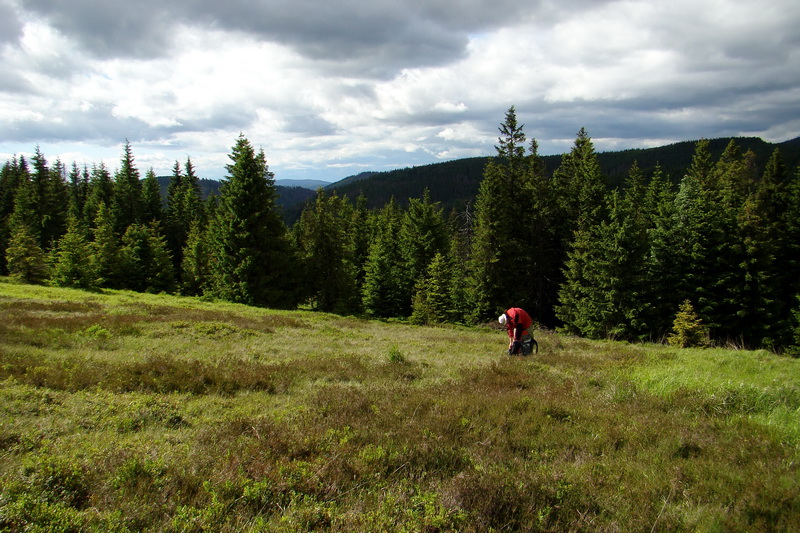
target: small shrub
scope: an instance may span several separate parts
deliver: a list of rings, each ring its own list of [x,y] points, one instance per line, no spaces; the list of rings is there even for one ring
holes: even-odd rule
[[[673,326],[673,333],[668,336],[667,340],[670,345],[682,348],[701,346],[706,344],[707,334],[706,329],[701,320],[694,310],[691,302],[687,299],[681,305],[674,321]]]
[[[17,494],[10,498],[0,497],[0,531],[19,532],[25,531],[61,533],[78,533],[89,530],[89,522],[84,513],[60,502],[49,502],[30,494]]]
[[[101,340],[109,338],[111,334],[108,330],[97,324],[88,327],[82,332],[83,336],[92,339],[96,339]]]
[[[89,483],[84,468],[80,465],[76,464],[65,458],[48,456],[31,462],[24,467],[22,474],[31,491],[40,494],[43,500],[53,503],[58,502],[74,508],[82,508],[89,500]]]
[[[45,255],[32,232],[27,227],[23,226],[16,229],[9,242],[6,251],[7,268],[13,278],[26,283],[41,283],[47,278],[48,270]]]
[[[391,363],[402,364],[406,363],[407,361],[404,355],[400,351],[397,345],[393,345],[390,349],[388,355],[389,360]]]

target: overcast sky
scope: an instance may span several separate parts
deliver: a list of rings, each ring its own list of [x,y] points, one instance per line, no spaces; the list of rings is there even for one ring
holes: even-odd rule
[[[513,104],[528,136],[537,138],[542,155],[568,152],[580,128],[585,126],[598,151],[657,146],[677,141],[743,135],[779,142],[800,136],[800,12],[796,0],[735,1],[731,0],[336,0],[0,0],[0,163],[17,154],[30,155],[38,144],[49,162],[106,163],[112,170],[118,167],[124,141],[129,139],[141,174],[151,167],[159,174],[170,174],[173,163],[191,157],[201,178],[224,178],[228,155],[240,132],[264,151],[277,179],[310,178],[332,181],[367,170],[380,171],[493,153],[505,112]]]

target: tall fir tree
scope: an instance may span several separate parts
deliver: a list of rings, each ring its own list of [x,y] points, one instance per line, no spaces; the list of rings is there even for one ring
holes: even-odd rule
[[[340,198],[334,192],[330,197],[319,187],[314,203],[307,206],[302,213],[298,228],[298,240],[303,265],[304,287],[311,304],[314,308],[324,311],[346,313],[357,311],[359,304],[356,282],[356,267],[353,263],[349,236],[347,231],[352,209],[346,201]]]
[[[131,224],[123,235],[119,254],[120,270],[120,277],[124,288],[140,292],[172,292],[175,287],[174,271],[165,240],[161,234],[156,223],[147,226],[140,224]]]
[[[607,186],[599,165],[592,141],[585,128],[581,128],[570,152],[563,155],[559,166],[554,172],[550,184],[553,201],[553,255],[557,265],[564,265],[563,270],[552,270],[552,283],[558,287],[559,301],[556,306],[556,317],[567,323],[576,321],[577,314],[586,311],[574,307],[584,301],[583,288],[589,281],[583,276],[592,274],[585,271],[585,264],[593,253],[592,235],[599,230],[600,224],[607,219]]]
[[[538,145],[535,139],[531,139],[527,170],[533,192],[530,209],[531,223],[530,252],[528,256],[530,267],[527,283],[530,291],[525,301],[528,312],[542,324],[552,327],[557,323],[554,308],[556,304],[558,288],[557,281],[561,274],[562,263],[559,254],[559,241],[557,225],[557,206],[552,182],[546,173],[542,159],[538,153]]]
[[[294,269],[297,262],[296,253],[288,237],[286,228],[275,207],[275,191],[273,175],[268,169],[264,152],[256,153],[249,141],[241,134],[230,154],[231,164],[227,165],[228,175],[222,186],[219,202],[209,232],[209,243],[211,254],[211,280],[209,291],[212,295],[229,301],[271,307],[292,308],[298,304],[298,280],[294,276]]]
[[[72,219],[82,222],[86,222],[83,216],[89,190],[89,174],[88,167],[84,166],[82,171],[74,161],[69,176],[69,192],[68,215],[68,226],[72,223]]]
[[[0,170],[0,275],[4,275],[8,272],[7,268],[5,251],[8,247],[10,238],[12,234],[11,219],[14,212],[17,193],[21,184],[30,182],[30,176],[24,155],[18,158],[16,156],[6,162]]]
[[[92,289],[99,287],[99,281],[96,269],[96,263],[90,259],[92,250],[86,235],[84,224],[79,218],[71,215],[66,234],[60,239],[57,246],[52,253],[53,257],[52,264],[51,280],[56,286]]]
[[[794,353],[800,353],[800,275],[797,274],[800,270],[800,164],[784,187],[785,192],[782,196],[782,208],[778,215],[780,223],[780,243],[781,253],[776,263],[783,269],[783,274],[777,282],[781,284],[784,302],[788,302],[789,311],[785,313],[784,323],[788,325],[786,329],[792,332],[795,345]]]
[[[182,255],[187,243],[189,234],[195,223],[206,224],[206,216],[198,178],[196,174],[191,159],[187,158],[184,172],[181,168],[180,163],[176,161],[174,166],[167,193],[166,227],[167,229],[168,243],[176,265],[180,265],[182,261]]]
[[[49,249],[66,232],[67,212],[68,204],[64,201],[68,197],[63,170],[63,165],[58,161],[51,170],[44,156],[37,145],[32,161],[33,171],[31,175],[33,201],[37,227],[36,232],[39,237],[39,244],[42,249]]]
[[[118,171],[115,174],[113,203],[112,208],[115,230],[121,236],[131,224],[141,222],[142,185],[139,172],[136,166],[130,143],[126,139]]]
[[[114,230],[114,225],[112,213],[105,203],[100,202],[97,212],[92,224],[91,260],[94,264],[100,286],[110,288],[121,288],[122,284],[119,254],[119,240]]]
[[[697,143],[691,166],[681,182],[675,201],[675,211],[669,234],[665,240],[671,243],[668,253],[661,256],[663,260],[670,262],[670,266],[660,266],[661,271],[668,267],[675,272],[672,296],[672,306],[675,310],[683,300],[690,299],[696,302],[695,309],[715,338],[736,339],[741,338],[743,317],[741,304],[743,271],[740,267],[743,255],[741,243],[737,229],[738,210],[726,200],[723,190],[724,182],[739,179],[716,171],[713,159],[710,155],[708,141],[702,140]]]
[[[592,140],[585,128],[581,128],[570,152],[563,155],[560,165],[553,174],[552,183],[558,210],[556,217],[560,223],[557,231],[562,249],[567,250],[576,230],[595,225],[606,219],[606,201],[607,185],[599,164]]]
[[[354,207],[351,214],[351,218],[347,227],[347,232],[350,237],[349,244],[351,257],[355,270],[355,280],[356,292],[359,296],[363,293],[363,289],[365,277],[365,267],[369,254],[369,250],[371,238],[372,216],[371,212],[367,208],[367,199],[362,193],[356,198]],[[361,298],[359,298],[359,310],[361,310]]]
[[[183,184],[184,176],[180,162],[176,160],[173,166],[172,174],[167,188],[166,213],[167,242],[173,256],[177,262],[181,261],[182,253],[188,237],[188,229],[186,225],[187,218],[184,213],[183,190]]]
[[[146,173],[146,176],[142,183],[141,209],[140,220],[145,224],[149,224],[153,222],[161,222],[164,217],[163,212],[161,191],[159,183],[152,166]]]
[[[525,153],[525,136],[522,125],[517,122],[515,107],[511,107],[506,114],[505,120],[500,129],[499,143],[496,148],[498,156],[487,163],[476,200],[474,234],[471,250],[469,286],[473,320],[486,320],[513,305],[531,308],[534,304],[532,294],[535,272],[531,258],[534,251],[533,247],[535,226],[531,210],[535,203],[536,191]]]
[[[407,300],[403,284],[404,266],[402,252],[397,236],[400,230],[402,213],[392,197],[374,219],[374,232],[365,266],[365,278],[362,293],[362,300],[365,311],[372,316],[381,317],[404,317],[410,314],[411,302]]]
[[[429,191],[426,187],[421,198],[409,198],[409,204],[403,215],[399,235],[402,256],[405,264],[402,282],[407,301],[411,302],[415,291],[416,284],[426,276],[430,264],[436,254],[446,254],[449,246],[447,229],[440,204],[431,200]]]
[[[672,328],[672,317],[679,304],[675,297],[676,289],[681,283],[681,268],[675,256],[676,252],[681,250],[682,243],[673,223],[677,220],[677,209],[675,201],[676,192],[671,182],[657,165],[652,175],[645,194],[646,211],[648,218],[648,239],[650,252],[646,262],[649,282],[649,306],[645,311],[651,335],[656,339],[663,339]]]
[[[785,187],[787,180],[787,173],[781,157],[780,151],[776,149],[768,161],[761,179],[741,193],[747,198],[740,198],[741,206],[738,219],[740,237],[745,257],[740,266],[744,269],[744,289],[742,293],[742,313],[747,319],[742,323],[744,337],[754,346],[776,347],[787,344],[791,337],[788,325],[790,302],[782,296],[787,280],[784,274],[782,236],[783,231],[779,218],[785,206]]]
[[[194,221],[203,220],[205,215],[199,178],[196,174],[194,164],[188,157],[185,166],[185,174],[181,184],[182,200],[184,206],[183,210],[191,225]]]
[[[84,208],[83,218],[90,227],[94,227],[94,222],[102,205],[109,209],[114,205],[114,182],[110,173],[105,164],[101,162],[99,165],[93,165],[89,182],[87,199]]]
[[[14,199],[14,207],[8,222],[10,233],[12,235],[17,231],[24,227],[31,236],[33,236],[41,249],[41,219],[38,212],[39,203],[34,182],[30,179],[24,179],[18,186]]]
[[[643,339],[649,331],[646,312],[648,301],[646,259],[649,252],[646,222],[637,202],[636,183],[640,178],[638,168],[634,167],[629,178],[634,184],[631,194],[623,196],[617,190],[611,193],[609,201],[609,219],[598,224],[577,230],[575,239],[568,255],[566,266],[566,280],[560,292],[559,316],[564,322],[564,326],[567,331],[595,338]]]
[[[31,178],[25,177],[19,184],[14,200],[14,209],[8,220],[9,236],[8,244],[4,254],[8,271],[10,275],[25,282],[32,283],[41,283],[48,276],[45,252],[41,244],[41,219],[39,211],[40,206],[38,190],[38,184]]]
[[[197,220],[192,226],[187,237],[187,241],[182,254],[180,285],[181,294],[195,296],[203,294],[209,286],[211,278],[209,265],[210,253],[207,241],[206,226]]]
[[[415,292],[412,302],[412,309],[411,322],[418,324],[441,324],[452,320],[452,313],[453,303],[451,298],[452,294],[450,284],[452,280],[451,266],[446,256],[437,251],[429,264],[424,275],[420,277],[415,286]]]

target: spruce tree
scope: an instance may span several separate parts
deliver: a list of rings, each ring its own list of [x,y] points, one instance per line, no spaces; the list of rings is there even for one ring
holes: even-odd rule
[[[192,226],[187,237],[187,241],[182,253],[181,274],[181,290],[182,294],[194,296],[201,295],[209,285],[211,277],[209,267],[209,248],[207,242],[207,236],[204,225],[200,221],[196,221]]]
[[[463,211],[452,210],[448,218],[448,228],[450,235],[450,248],[447,255],[451,274],[449,299],[451,303],[451,309],[449,318],[451,322],[466,323],[471,319],[471,311],[469,279],[470,258],[472,247],[473,221],[473,210],[470,202],[466,201]]]
[[[452,314],[452,306],[450,282],[452,278],[450,265],[445,255],[437,251],[429,264],[425,274],[416,284],[412,305],[411,322],[418,324],[440,324],[450,321]]]
[[[181,200],[183,204],[183,213],[190,226],[196,221],[203,221],[205,216],[200,183],[193,164],[191,158],[187,158],[185,166],[185,174],[181,184]]]
[[[140,222],[141,217],[142,187],[139,171],[136,167],[130,143],[126,139],[120,163],[120,169],[115,173],[114,184],[114,194],[112,211],[114,216],[114,223],[115,231],[121,236],[131,224]]]
[[[140,219],[143,223],[148,224],[158,221],[162,221],[164,217],[163,215],[162,200],[160,186],[154,171],[152,167],[146,172],[146,176],[142,183],[141,212]]]
[[[563,155],[560,165],[553,174],[552,185],[558,210],[556,217],[559,224],[557,230],[563,254],[567,250],[576,230],[585,229],[606,219],[606,199],[607,185],[599,165],[592,141],[586,130],[581,128],[570,152]]]
[[[476,200],[474,234],[470,257],[470,297],[473,320],[486,320],[513,305],[531,308],[535,304],[531,296],[535,273],[532,261],[534,224],[531,209],[534,204],[536,192],[525,153],[525,135],[521,126],[517,122],[515,110],[512,106],[506,114],[505,122],[500,128],[501,135],[496,149],[498,155],[487,163]]]
[[[263,151],[256,153],[248,140],[241,134],[230,154],[231,164],[227,165],[228,175],[222,186],[219,201],[209,232],[209,243],[211,254],[211,272],[210,295],[235,302],[271,307],[293,308],[298,303],[298,281],[294,277],[294,269],[297,262],[295,251],[288,237],[286,228],[275,208],[275,192],[273,176],[269,171]]]
[[[737,225],[738,209],[732,195],[724,192],[731,187],[725,183],[736,183],[741,177],[716,168],[710,155],[707,141],[702,140],[697,143],[691,166],[681,182],[675,201],[675,210],[671,226],[662,241],[670,244],[670,249],[660,259],[666,262],[656,268],[661,271],[670,270],[675,273],[672,290],[673,310],[683,299],[692,298],[696,303],[695,309],[705,322],[714,337],[726,339],[741,339],[744,323],[748,319],[742,311],[744,271],[741,266],[744,260],[743,248]],[[730,146],[727,155],[720,161],[730,169],[730,161],[735,160],[735,151]]]
[[[25,282],[32,283],[39,283],[45,280],[48,274],[45,254],[41,244],[41,219],[38,212],[39,203],[36,184],[30,179],[23,179],[18,188],[14,200],[14,209],[8,220],[9,236],[8,245],[4,254],[8,271],[10,275]]]
[[[84,207],[84,219],[93,227],[102,203],[109,209],[113,206],[114,200],[114,182],[110,173],[104,163],[101,162],[100,165],[93,165],[89,182],[87,201]]]
[[[189,229],[186,225],[187,218],[184,213],[183,188],[183,184],[184,176],[179,162],[175,161],[167,190],[166,213],[166,229],[168,245],[176,262],[181,263],[183,250],[187,242]]]
[[[761,179],[751,190],[743,202],[739,216],[739,229],[746,257],[742,264],[745,271],[745,289],[742,300],[743,314],[751,319],[745,321],[743,334],[753,345],[774,348],[787,345],[791,340],[789,324],[791,302],[783,296],[786,286],[791,283],[792,274],[786,275],[784,256],[786,250],[780,217],[785,207],[785,189],[787,174],[780,152],[776,149],[770,158]]]
[[[354,312],[358,306],[358,295],[356,291],[356,268],[352,260],[350,241],[347,231],[351,211],[350,206],[335,194],[327,196],[323,188],[319,188],[314,203],[307,206],[302,213],[298,228],[298,241],[304,268],[303,272],[306,280],[304,286],[311,304],[315,308],[323,311]]]
[[[589,317],[595,311],[589,304],[592,300],[586,292],[594,284],[590,278],[595,274],[588,270],[590,265],[599,260],[599,254],[594,245],[607,215],[606,186],[591,139],[585,129],[581,128],[570,152],[562,156],[561,163],[554,173],[550,184],[553,201],[553,254],[558,264],[564,264],[563,272],[552,272],[554,282],[559,286],[558,293],[559,302],[556,306],[556,317],[563,322],[566,329],[581,331],[588,327],[580,317]]]
[[[45,255],[39,243],[36,233],[32,231],[25,225],[20,225],[15,227],[5,254],[9,273],[12,277],[27,283],[42,283],[48,275]]]
[[[39,238],[39,244],[42,249],[48,249],[63,235],[66,230],[67,210],[69,204],[65,201],[68,197],[63,168],[59,160],[51,170],[48,165],[46,160],[37,145],[32,161],[33,171],[31,175],[31,191],[36,221],[35,231]]]
[[[612,195],[609,207],[608,238],[603,241],[609,271],[607,275],[610,306],[604,316],[610,336],[641,340],[654,336],[655,328],[651,308],[654,294],[649,265],[651,254],[650,232],[653,228],[654,206],[647,201],[648,190],[643,173],[635,161],[629,172],[625,185],[624,196]],[[654,181],[661,180],[660,176],[656,175]],[[657,167],[656,174],[660,172]]]
[[[180,163],[176,161],[174,166],[167,193],[166,226],[169,246],[177,266],[181,264],[183,251],[187,243],[189,233],[195,222],[206,223],[206,217],[199,184],[191,159],[187,158],[184,173],[181,169]]]
[[[8,221],[11,236],[19,229],[24,227],[28,233],[34,237],[41,248],[41,220],[38,213],[38,197],[35,191],[35,184],[30,180],[24,180],[19,185],[14,198],[14,207]]]
[[[681,305],[673,323],[673,333],[669,335],[667,339],[670,345],[682,348],[694,347],[701,346],[706,343],[707,330],[703,324],[702,319],[698,316],[693,307],[690,300],[686,299]]]
[[[0,275],[8,274],[5,250],[7,249],[12,232],[11,219],[15,209],[16,196],[21,184],[30,182],[30,177],[25,158],[21,155],[19,159],[15,157],[5,163],[0,171]]]
[[[174,288],[174,274],[172,260],[169,255],[165,240],[160,232],[156,223],[148,226],[140,224],[131,224],[123,235],[119,254],[120,276],[124,288],[141,292],[172,292]]]
[[[123,282],[120,272],[119,241],[114,230],[112,214],[104,202],[100,202],[97,208],[97,213],[93,221],[91,249],[91,260],[94,264],[100,286],[110,288],[121,288]]]
[[[403,284],[404,272],[403,256],[397,236],[401,225],[401,213],[392,197],[374,219],[374,235],[370,245],[369,253],[365,266],[365,279],[362,294],[362,300],[365,311],[372,316],[381,317],[405,317],[410,315],[411,302],[407,300]]]
[[[53,252],[53,265],[51,275],[52,282],[57,286],[90,289],[98,287],[98,276],[95,269],[96,263],[90,259],[92,250],[81,221],[71,216],[67,232],[59,241]]]
[[[7,160],[0,171],[0,221],[6,221],[10,216],[14,209],[14,202],[17,191],[21,183],[29,181],[30,177],[24,157],[17,158],[13,157],[9,162]]]
[[[624,194],[615,189],[609,197],[608,220],[588,227],[578,229],[565,266],[565,282],[559,292],[561,304],[558,308],[558,316],[563,320],[565,330],[593,338],[610,338],[641,339],[646,337],[650,329],[647,312],[650,297],[647,264],[649,249],[647,236],[648,220],[646,213],[644,178],[636,163],[629,171]]]
[[[167,211],[167,217],[169,220],[181,218],[181,196],[183,177],[183,173],[181,167],[180,162],[176,160],[173,166],[173,169],[167,189],[167,203],[166,207]]]
[[[789,309],[782,314],[782,321],[786,330],[791,332],[796,347],[793,352],[800,353],[800,276],[796,273],[800,272],[800,164],[784,187],[785,192],[782,196],[782,207],[778,216],[780,231],[779,243],[781,252],[776,261],[776,267],[782,269],[782,275],[775,280],[776,286],[781,293],[784,307]]]
[[[421,199],[415,198],[409,198],[409,204],[403,215],[399,236],[402,256],[405,266],[403,270],[404,276],[402,281],[407,300],[411,302],[417,282],[425,277],[429,266],[435,255],[446,253],[449,247],[447,231],[440,204],[432,202],[430,196],[430,191],[426,188]]]
[[[562,330],[570,334],[583,335],[594,338],[600,338],[606,335],[600,322],[600,308],[602,301],[596,296],[600,289],[597,285],[598,273],[592,271],[601,261],[599,250],[595,243],[599,240],[602,227],[598,225],[585,227],[576,230],[564,266],[564,280],[558,291],[559,302],[556,307],[556,315],[563,323]]]
[[[646,211],[648,218],[648,239],[650,252],[646,262],[649,294],[646,299],[649,303],[646,314],[651,336],[658,339],[665,337],[672,327],[671,317],[680,302],[676,300],[676,289],[681,281],[682,272],[675,260],[675,255],[683,245],[675,229],[677,215],[675,199],[676,191],[658,165],[651,178],[645,195]]]
[[[526,310],[541,323],[550,326],[555,326],[556,320],[554,308],[557,301],[558,281],[561,274],[562,263],[559,254],[559,239],[557,231],[557,205],[551,180],[546,174],[543,161],[538,153],[538,145],[535,139],[531,139],[527,170],[532,190],[532,203],[530,209],[531,222],[530,251],[527,258],[530,265],[526,286],[530,291],[524,299]]]
[[[84,222],[84,210],[88,196],[89,188],[89,176],[88,167],[84,166],[83,172],[74,161],[69,176],[69,196],[68,219],[68,226],[72,223],[70,219],[75,219]]]
[[[358,301],[358,307],[361,308],[361,301],[360,294],[362,296],[365,277],[365,267],[369,254],[369,250],[372,233],[372,214],[367,208],[367,200],[362,192],[356,199],[347,228],[347,233],[349,236],[349,243],[350,253],[354,267],[355,283],[356,294],[359,296]]]

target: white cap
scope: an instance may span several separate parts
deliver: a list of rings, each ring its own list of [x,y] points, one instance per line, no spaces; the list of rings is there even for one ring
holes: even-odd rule
[[[498,322],[503,325],[505,325],[507,322],[507,315],[504,313],[498,317]]]

